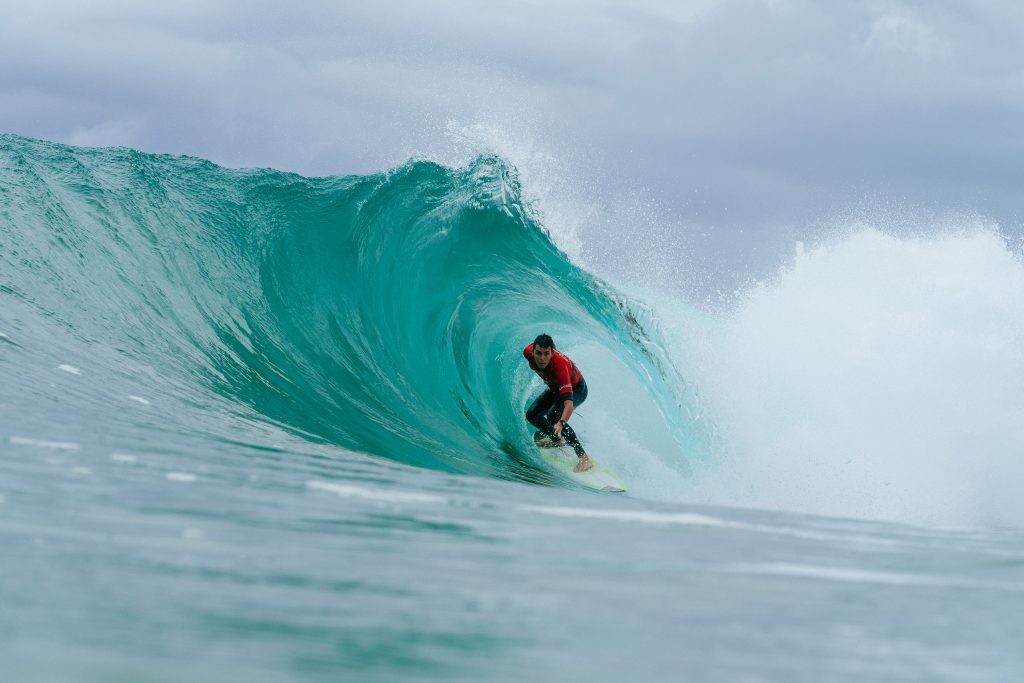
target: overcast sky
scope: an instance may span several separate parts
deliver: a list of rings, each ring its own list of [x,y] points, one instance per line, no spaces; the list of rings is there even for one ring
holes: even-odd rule
[[[769,268],[778,250],[856,213],[928,216],[952,213],[980,214],[1015,235],[1024,217],[1021,183],[1024,178],[1024,5],[1018,2],[733,0],[666,1],[344,2],[271,3],[177,0],[174,4],[100,1],[5,2],[0,23],[0,131],[83,145],[125,145],[148,151],[201,156],[229,166],[269,166],[312,175],[364,173],[392,166],[413,155],[452,161],[474,144],[494,148],[522,168],[533,193],[551,198],[551,222],[571,223],[591,260],[612,271],[627,250],[597,247],[610,237],[633,238],[697,258],[703,268]]]

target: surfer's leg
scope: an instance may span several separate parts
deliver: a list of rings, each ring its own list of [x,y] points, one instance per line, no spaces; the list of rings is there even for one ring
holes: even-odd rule
[[[533,401],[526,412],[526,418],[528,422],[538,428],[541,433],[549,438],[553,436],[552,431],[553,422],[547,414],[556,402],[558,397],[553,391],[546,390]]]
[[[573,471],[583,472],[591,468],[592,464],[579,439],[575,432],[570,425],[564,423],[561,434],[564,443],[572,448],[579,460]]]
[[[559,397],[549,409],[543,419],[547,422],[548,425],[546,434],[548,434],[553,441],[554,437],[553,427],[561,418],[564,409],[563,402]]]
[[[568,424],[564,424],[562,432],[562,437],[566,443],[572,447],[578,456],[585,453],[573,429]],[[585,381],[581,380],[580,382],[572,387],[573,391],[573,397],[574,411],[587,399],[588,391]],[[552,426],[560,419],[564,409],[563,402],[560,400],[550,408],[547,417]]]
[[[581,456],[585,455],[585,451],[576,434],[569,424],[563,424],[562,436],[568,446],[572,447],[577,456]]]
[[[560,439],[555,440],[554,436],[553,427],[561,418],[564,408],[562,401],[558,401],[555,405],[550,408],[545,417],[546,421],[550,424],[545,434],[555,442],[558,447],[572,442],[569,441],[569,434],[574,434],[567,424],[563,425]]]

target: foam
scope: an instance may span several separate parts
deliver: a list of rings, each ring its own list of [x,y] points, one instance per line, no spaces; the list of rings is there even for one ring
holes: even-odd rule
[[[375,488],[364,487],[347,484],[311,480],[306,482],[307,488],[311,490],[329,492],[342,497],[357,498],[385,502],[412,503],[444,503],[447,499],[437,495],[406,491],[398,491]]]
[[[572,166],[557,158],[545,149],[545,145],[535,138],[535,132],[505,119],[501,125],[478,123],[464,124],[449,120],[445,132],[460,153],[453,157],[449,154],[440,155],[443,162],[458,166],[466,163],[466,157],[481,154],[496,154],[509,162],[519,176],[528,207],[538,209],[543,215],[543,227],[558,247],[578,264],[582,262],[583,245],[580,236],[585,227],[600,215],[598,209],[587,202],[579,189],[579,179],[573,179]]]
[[[998,233],[981,225],[967,230],[929,237],[896,237],[872,228],[861,228],[820,247],[798,252],[793,265],[746,293],[721,324],[678,342],[678,362],[696,378],[722,442],[716,457],[701,466],[685,494],[686,500],[935,525],[966,527],[1024,523],[1024,505],[1013,483],[1024,479],[1024,361],[1024,266]]]
[[[66,364],[62,364],[58,366],[57,365],[57,369],[74,375],[80,375],[82,374],[81,370],[74,366]]]
[[[990,590],[1024,592],[1024,586],[1014,583],[1005,582],[977,581],[955,577],[948,577],[900,572],[882,571],[852,567],[836,567],[791,563],[753,563],[733,565],[722,569],[728,572],[754,574],[849,583],[861,583],[896,586],[914,586],[982,590]]]
[[[745,526],[706,515],[687,513],[661,513],[650,511],[617,509],[613,510],[595,509],[555,506],[521,505],[519,510],[558,517],[592,519],[609,520],[625,522],[634,522],[653,525],[673,525],[715,527],[732,527],[736,528]]]
[[[17,445],[56,450],[78,450],[80,445],[73,442],[64,442],[43,440],[27,437],[11,436],[8,441],[13,445]]]

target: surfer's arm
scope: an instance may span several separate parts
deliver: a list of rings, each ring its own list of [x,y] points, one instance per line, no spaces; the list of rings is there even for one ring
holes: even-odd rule
[[[574,402],[569,393],[569,398],[565,398],[563,405],[563,410],[561,418],[561,422],[567,422],[572,414],[574,409]]]
[[[567,422],[573,411],[574,405],[571,391],[562,395],[563,401],[563,407],[561,419],[553,425],[553,431],[557,439],[560,438],[564,423]]]
[[[559,385],[559,398],[563,403],[562,413],[560,422],[566,422],[572,414],[574,405],[574,400],[573,389],[571,381],[571,367],[567,361],[562,361],[555,369],[555,376]],[[561,423],[556,426],[556,434],[560,434],[561,428]]]

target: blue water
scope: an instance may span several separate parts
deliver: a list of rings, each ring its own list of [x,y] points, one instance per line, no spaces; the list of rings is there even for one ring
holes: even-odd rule
[[[0,544],[0,653],[11,681],[592,680],[1014,680],[1024,669],[1024,536],[1012,526],[960,528],[854,519],[755,507],[758,500],[696,494],[737,442],[713,392],[701,389],[709,368],[697,344],[679,344],[676,327],[728,338],[693,307],[676,302],[670,319],[575,264],[553,242],[509,164],[485,155],[458,169],[419,160],[374,176],[310,178],[268,170],[228,170],[198,159],[71,147],[0,135]],[[593,395],[574,422],[590,451],[627,481],[624,497],[587,493],[545,468],[532,451],[522,409],[539,388],[520,357],[522,347],[543,330],[582,366]]]

